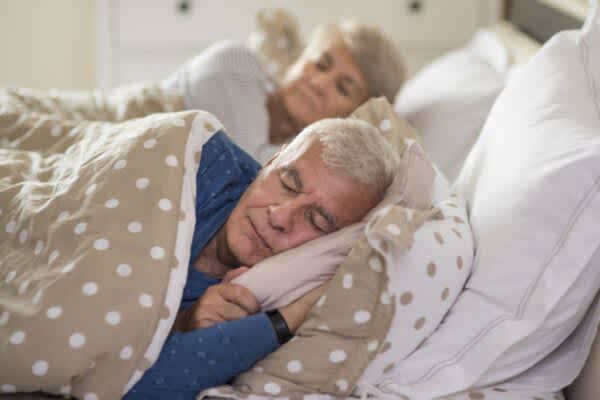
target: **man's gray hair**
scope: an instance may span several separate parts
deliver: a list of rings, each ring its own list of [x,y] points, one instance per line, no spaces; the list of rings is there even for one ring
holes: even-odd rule
[[[385,96],[389,102],[393,103],[396,95],[406,78],[406,68],[401,53],[395,44],[385,36],[379,28],[351,19],[347,19],[335,24],[327,24],[318,26],[313,32],[304,51],[297,62],[289,69],[289,78],[298,73],[302,65],[309,60],[317,60],[325,49],[340,36],[352,53],[367,81],[369,97],[376,97]]]
[[[323,146],[321,156],[324,163],[333,170],[341,171],[363,183],[371,185],[381,197],[392,182],[399,167],[399,156],[377,128],[362,120],[353,118],[333,118],[321,120],[310,125],[297,135],[281,152],[273,162],[273,167],[283,164],[289,164],[301,156],[318,139]]]

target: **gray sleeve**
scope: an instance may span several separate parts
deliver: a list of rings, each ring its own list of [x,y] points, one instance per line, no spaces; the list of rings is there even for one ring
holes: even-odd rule
[[[186,109],[199,109],[211,112],[222,122],[229,136],[248,153],[257,158],[260,150],[268,141],[268,133],[269,123],[266,103],[267,99],[266,87],[271,83],[259,60],[249,49],[233,42],[219,42],[184,64],[174,73],[160,84],[167,90],[183,94]]]

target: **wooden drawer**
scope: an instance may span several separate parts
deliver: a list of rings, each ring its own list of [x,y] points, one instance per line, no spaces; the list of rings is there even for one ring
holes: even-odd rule
[[[161,46],[180,46],[205,45],[224,38],[244,40],[255,27],[255,15],[259,9],[279,7],[286,9],[298,17],[305,35],[318,23],[335,20],[345,16],[356,17],[379,26],[399,42],[443,47],[467,39],[481,23],[482,14],[487,6],[486,2],[479,0],[370,0],[367,7],[364,0],[263,0],[259,1],[237,0],[122,0],[114,2],[117,24],[118,47]],[[190,4],[186,13],[179,10],[182,2]],[[411,6],[415,2],[421,4],[420,9],[414,12]]]

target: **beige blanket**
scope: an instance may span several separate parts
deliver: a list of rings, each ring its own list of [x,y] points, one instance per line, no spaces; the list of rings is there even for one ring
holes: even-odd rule
[[[54,394],[67,394],[86,399],[119,399],[156,359],[169,331],[179,305],[186,276],[194,224],[195,177],[203,144],[221,125],[212,115],[201,111],[161,114],[122,123],[79,122],[29,111],[5,102],[0,112],[0,138],[5,145],[0,151],[0,379],[3,392],[25,392],[42,391]],[[110,114],[119,119],[128,112]]]
[[[156,84],[145,82],[141,82],[116,88],[109,91],[96,90],[90,91],[60,91],[56,90],[44,91],[19,88],[20,89],[8,89],[0,91],[0,105],[7,106],[25,111],[57,116],[70,120],[107,121],[117,122],[147,116],[153,113],[180,111],[184,110],[183,96],[167,93]]]

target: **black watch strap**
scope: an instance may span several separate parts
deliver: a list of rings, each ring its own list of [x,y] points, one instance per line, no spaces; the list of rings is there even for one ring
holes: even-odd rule
[[[279,311],[275,309],[267,311],[266,314],[270,320],[273,327],[276,333],[277,338],[280,345],[284,344],[292,338],[292,335],[287,324],[285,320]]]

